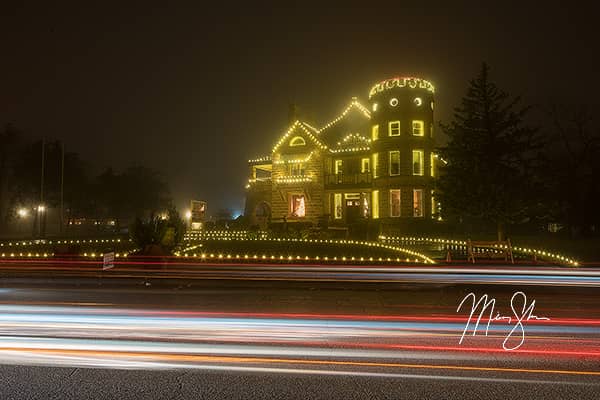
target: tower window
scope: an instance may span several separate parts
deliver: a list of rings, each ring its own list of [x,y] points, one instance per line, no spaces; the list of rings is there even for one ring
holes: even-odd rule
[[[416,97],[413,101],[416,106],[418,107],[422,105],[422,99],[418,97]]]
[[[400,151],[390,151],[389,154],[389,172],[390,176],[400,175]]]
[[[400,121],[391,121],[389,122],[388,123],[388,130],[389,136],[399,136],[400,134]]]
[[[400,217],[401,213],[401,193],[400,189],[394,189],[390,190],[390,216],[393,217]]]
[[[398,99],[396,98],[392,98],[389,103],[392,107],[396,107],[398,104]]]
[[[378,103],[373,103],[372,108],[372,110],[373,112],[377,111],[378,105]]]
[[[424,136],[424,121],[420,120],[413,120],[412,123],[412,131],[414,136]]]
[[[423,175],[424,169],[423,162],[424,164],[424,151],[422,150],[413,150],[412,153],[413,171],[413,175]]]

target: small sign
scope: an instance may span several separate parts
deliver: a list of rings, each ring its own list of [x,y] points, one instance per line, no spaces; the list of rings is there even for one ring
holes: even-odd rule
[[[110,253],[105,253],[103,256],[103,270],[107,270],[112,268],[114,267],[115,253],[113,252],[108,252]]]

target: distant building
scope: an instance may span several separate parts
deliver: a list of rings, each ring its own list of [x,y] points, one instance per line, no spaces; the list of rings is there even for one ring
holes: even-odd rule
[[[345,109],[329,122],[318,128],[304,121],[294,120],[285,132],[280,136],[269,155],[249,161],[249,176],[245,212],[251,223],[264,227],[270,221],[309,221],[315,224],[326,221],[330,225],[347,225],[369,219],[378,221],[382,225],[397,226],[407,222],[430,220],[439,216],[433,188],[437,157],[434,153],[433,126],[434,88],[430,82],[418,78],[402,77],[389,79],[376,84],[370,89],[368,107],[354,97]]]
[[[190,230],[202,230],[205,221],[206,211],[206,202],[199,200],[190,200],[190,209],[189,213],[190,219]]]

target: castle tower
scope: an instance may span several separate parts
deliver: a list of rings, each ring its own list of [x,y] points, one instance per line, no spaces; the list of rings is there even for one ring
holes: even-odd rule
[[[373,178],[372,193],[372,217],[393,225],[416,219],[430,219],[437,214],[435,201],[433,197],[433,177],[435,173],[435,163],[437,159],[434,153],[433,127],[434,87],[430,82],[419,78],[409,77],[397,77],[380,82],[373,86],[369,94],[369,99],[371,114],[371,150]]]

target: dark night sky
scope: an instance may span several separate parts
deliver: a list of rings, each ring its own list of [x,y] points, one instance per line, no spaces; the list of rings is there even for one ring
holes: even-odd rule
[[[428,2],[366,2],[356,7],[347,2],[335,7],[289,6],[249,5],[240,7],[225,1],[221,7],[198,2],[193,6],[165,6],[153,8],[145,2],[131,7],[103,2],[96,6],[42,3],[44,6],[2,6],[0,25],[0,124],[12,122],[31,135],[64,139],[68,150],[79,152],[99,168],[110,165],[120,169],[137,162],[158,169],[170,183],[177,205],[184,208],[190,198],[207,199],[212,212],[222,207],[242,210],[247,159],[267,154],[286,125],[288,103],[295,102],[308,121],[317,126],[336,116],[354,94],[365,101],[371,84],[396,75],[416,75],[432,81],[437,88],[436,120],[447,120],[483,60],[491,64],[493,78],[510,93],[523,94],[528,103],[584,103],[598,109],[598,11],[572,2],[533,2],[529,7],[519,2],[475,2],[441,6]]]

